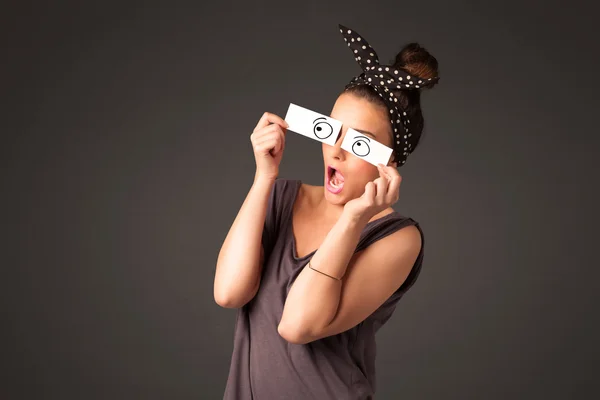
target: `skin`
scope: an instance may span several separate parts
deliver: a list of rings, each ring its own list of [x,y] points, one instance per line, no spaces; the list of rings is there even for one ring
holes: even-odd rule
[[[299,194],[299,201],[304,201],[310,204],[314,215],[328,221],[334,221],[338,219],[344,210],[347,203],[354,199],[358,199],[365,194],[365,188],[368,182],[375,182],[382,174],[389,182],[394,178],[401,180],[397,170],[397,163],[390,160],[385,168],[379,168],[340,148],[348,128],[352,128],[389,147],[393,147],[392,142],[391,126],[388,119],[388,110],[363,98],[343,92],[337,99],[329,116],[343,122],[343,126],[334,147],[323,143],[322,148],[324,170],[323,177],[323,186],[314,186],[303,184]],[[334,166],[344,175],[344,187],[341,193],[333,194],[326,189],[325,185],[328,178],[327,173],[328,164]],[[369,220],[374,220],[394,211],[391,204],[374,215],[370,216]],[[303,200],[304,196],[310,196],[309,201]]]
[[[343,332],[361,322],[377,309],[406,279],[418,255],[421,245],[420,233],[414,225],[403,228],[372,244],[363,251],[354,252],[361,234],[367,223],[394,211],[390,206],[397,201],[401,178],[393,161],[386,166],[376,167],[354,155],[342,150],[340,146],[349,127],[358,130],[391,148],[391,127],[388,120],[387,109],[351,94],[344,93],[338,97],[330,116],[343,122],[342,131],[335,145],[323,145],[324,183],[327,179],[327,166],[332,164],[343,173],[345,184],[341,193],[333,194],[323,186],[302,185],[294,206],[292,223],[298,257],[317,249],[309,262],[319,273],[306,266],[293,283],[288,294],[277,332],[290,343],[305,344],[320,338]],[[322,273],[342,279],[336,280],[326,276]]]
[[[376,167],[340,147],[348,128],[370,132],[373,139],[391,147],[391,128],[385,108],[351,94],[345,93],[338,97],[330,115],[344,124],[335,146],[323,145],[324,183],[327,178],[326,166],[332,164],[344,174],[345,184],[341,193],[334,195],[323,186],[302,185],[293,206],[292,224],[298,258],[315,250],[310,260],[311,268],[305,266],[291,285],[277,329],[281,337],[292,343],[303,344],[342,332],[355,326],[369,316],[394,293],[406,279],[419,253],[422,244],[420,234],[416,226],[408,226],[386,236],[360,251],[355,250],[366,224],[393,211],[391,207],[398,199],[401,178],[394,162]],[[257,167],[254,183],[229,232],[219,255],[215,280],[215,300],[223,307],[236,308],[241,307],[253,298],[259,289],[264,256],[260,239],[265,218],[268,196],[278,175],[278,167],[284,150],[287,124],[280,117],[266,112],[257,125],[251,136]]]

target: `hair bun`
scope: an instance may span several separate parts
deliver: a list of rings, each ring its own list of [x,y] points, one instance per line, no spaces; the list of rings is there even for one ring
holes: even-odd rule
[[[396,56],[394,66],[402,69],[414,76],[424,79],[434,78],[438,77],[438,63],[437,59],[417,43],[413,42],[405,45]],[[434,82],[430,87],[434,86],[438,82]]]

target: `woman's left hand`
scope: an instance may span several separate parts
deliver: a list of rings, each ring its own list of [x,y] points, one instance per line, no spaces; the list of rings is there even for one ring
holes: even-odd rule
[[[396,167],[379,164],[378,168],[380,176],[376,179],[367,183],[363,195],[346,203],[343,212],[351,217],[364,220],[368,222],[371,218],[392,205],[398,201],[399,197],[399,188],[402,179]]]

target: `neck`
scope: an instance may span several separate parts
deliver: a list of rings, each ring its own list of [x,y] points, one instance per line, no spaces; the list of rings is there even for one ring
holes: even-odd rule
[[[319,198],[319,203],[317,204],[317,208],[320,209],[322,214],[324,218],[333,220],[337,221],[341,215],[344,209],[344,204],[332,204],[325,198],[327,189],[323,185]]]

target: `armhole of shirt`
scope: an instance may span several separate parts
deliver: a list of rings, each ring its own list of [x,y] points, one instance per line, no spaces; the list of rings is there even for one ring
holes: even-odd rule
[[[420,273],[424,256],[424,247],[425,243],[424,234],[422,229],[419,223],[411,219],[412,223],[410,224],[413,225],[418,229],[421,236],[421,248],[416,260],[412,268],[407,277],[403,283],[400,287],[394,294],[398,293],[403,294],[414,285]]]
[[[402,217],[395,217],[381,223],[379,226],[373,227],[363,239],[360,244],[360,248],[363,249],[369,245],[405,227],[413,225],[417,227],[421,235],[421,248],[416,260],[405,280],[396,290],[384,303],[381,307],[386,307],[398,301],[415,283],[420,273],[424,254],[424,235],[419,223],[411,218]]]
[[[265,221],[263,226],[262,239],[261,243],[264,249],[264,262],[267,261],[277,240],[281,218],[282,200],[283,191],[285,190],[286,180],[281,178],[277,178],[272,187],[269,197],[266,212]]]
[[[419,253],[410,271],[405,280],[395,292],[386,300],[385,305],[387,306],[397,303],[415,283],[421,271],[422,264],[424,255],[424,235],[419,223],[409,218],[410,222],[403,226],[407,226],[414,225],[419,231],[421,235],[421,248]]]

